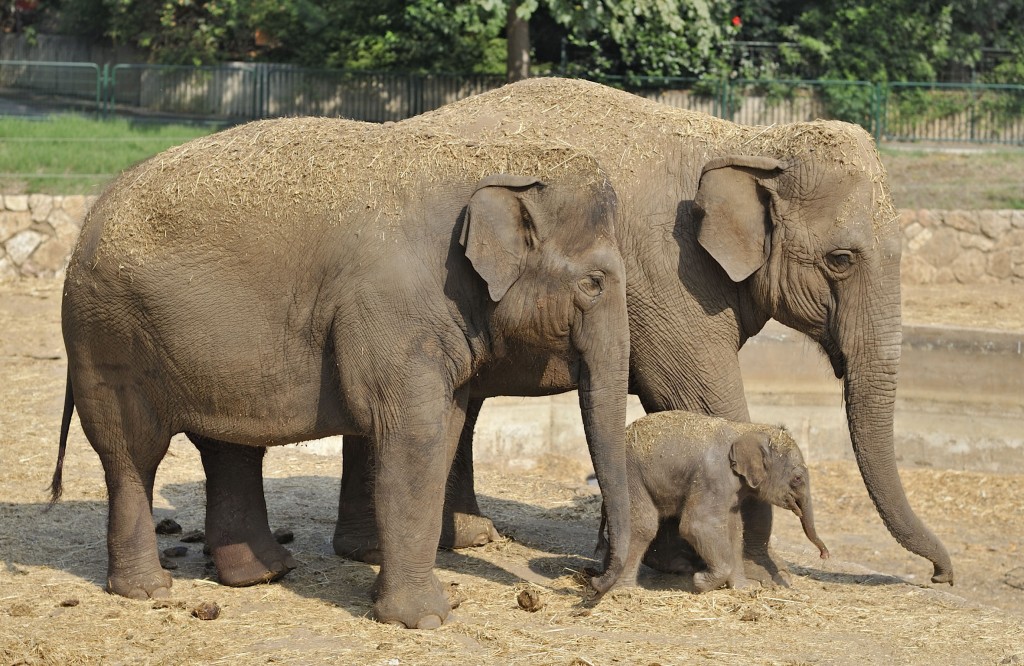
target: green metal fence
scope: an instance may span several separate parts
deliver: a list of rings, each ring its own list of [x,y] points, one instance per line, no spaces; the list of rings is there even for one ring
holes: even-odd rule
[[[81,112],[99,112],[102,104],[101,67],[93,63],[70,63],[0,60],[0,97],[8,108],[32,108],[62,110]]]
[[[880,93],[885,95],[884,112],[878,139],[889,141],[957,141],[1024,145],[1024,86],[939,83],[892,83]]]
[[[104,97],[105,102],[104,113],[109,114],[124,111],[156,116],[200,118],[226,122],[247,120],[259,117],[259,82],[254,68],[242,66],[222,67],[200,67],[121,64],[105,70],[107,87]]]
[[[373,122],[396,121],[504,84],[502,77],[465,75],[411,75],[312,69],[265,63],[240,63],[211,67],[177,67],[139,64],[108,66],[89,63],[61,63],[0,60],[0,116],[25,110],[92,112],[102,116],[125,115],[234,123],[258,118],[303,115],[339,116]],[[1024,146],[1024,85],[921,83],[874,84],[862,81],[794,80],[748,80],[702,81],[679,78],[619,78],[607,83],[668,105],[700,111],[745,124],[767,125],[829,117],[861,124],[880,141],[917,141],[994,143]]]
[[[471,75],[405,75],[389,73],[356,73],[333,70],[278,66],[265,68],[259,113],[259,117],[271,117],[305,115],[338,116],[376,122],[395,121],[437,108],[447,103],[500,86],[504,83],[503,77]]]

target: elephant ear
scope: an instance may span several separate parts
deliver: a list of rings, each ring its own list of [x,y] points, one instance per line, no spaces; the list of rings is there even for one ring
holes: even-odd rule
[[[770,244],[770,228],[768,218],[768,198],[759,181],[784,168],[782,163],[772,158],[756,156],[731,156],[711,160],[703,168],[694,203],[704,212],[697,240],[722,267],[735,283],[747,278],[767,261]]]
[[[736,440],[730,448],[729,457],[731,467],[736,474],[743,477],[749,487],[756,489],[763,483],[767,476],[767,467],[769,454],[767,441],[765,437],[756,433],[745,433]]]
[[[539,240],[527,204],[520,195],[528,188],[544,185],[541,181],[533,177],[504,174],[496,174],[483,179],[478,183],[467,207],[460,242],[475,270],[486,281],[491,299],[497,303],[521,274],[527,253]]]

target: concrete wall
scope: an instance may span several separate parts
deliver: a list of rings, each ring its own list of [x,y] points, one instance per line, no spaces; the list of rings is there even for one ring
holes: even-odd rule
[[[947,329],[925,326],[906,326],[904,335],[895,422],[895,448],[899,466],[1024,474],[1024,333]],[[835,379],[828,361],[805,336],[772,321],[740,351],[740,360],[752,420],[787,426],[809,461],[854,460],[842,399],[842,383]],[[497,398],[485,402],[475,431],[474,460],[480,465],[517,469],[556,466],[576,468],[582,476],[591,469],[575,392],[543,398]],[[316,452],[333,455],[341,452],[341,438],[331,438],[306,445]],[[643,416],[644,410],[635,396],[629,396],[628,422]]]

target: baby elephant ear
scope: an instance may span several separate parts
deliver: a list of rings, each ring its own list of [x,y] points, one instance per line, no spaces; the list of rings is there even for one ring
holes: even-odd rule
[[[756,489],[763,483],[767,475],[768,450],[766,437],[757,433],[745,433],[734,442],[730,450],[729,457],[732,469],[738,475],[744,478],[749,487]]]
[[[484,178],[479,182],[466,210],[460,241],[476,272],[486,281],[491,299],[497,303],[521,274],[528,250],[539,241],[531,217],[521,194],[531,187],[544,185],[535,177],[497,174]]]
[[[703,168],[694,202],[704,214],[698,234],[698,242],[722,267],[734,282],[742,282],[767,261],[770,244],[769,202],[768,194],[761,185],[761,181],[784,167],[782,163],[772,158],[757,156],[731,156],[710,160]]]

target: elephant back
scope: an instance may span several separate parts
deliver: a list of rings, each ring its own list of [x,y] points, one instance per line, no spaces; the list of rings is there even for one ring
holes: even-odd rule
[[[181,245],[221,245],[241,236],[280,242],[327,227],[359,227],[383,231],[406,223],[403,214],[407,203],[426,188],[437,189],[442,182],[469,190],[480,178],[497,173],[522,174],[542,179],[590,186],[605,180],[592,157],[559,143],[533,140],[470,141],[444,132],[327,118],[288,118],[253,122],[188,142],[159,154],[120,176],[94,206],[85,224],[97,228],[99,256],[138,266],[156,254],[177,252]]]

